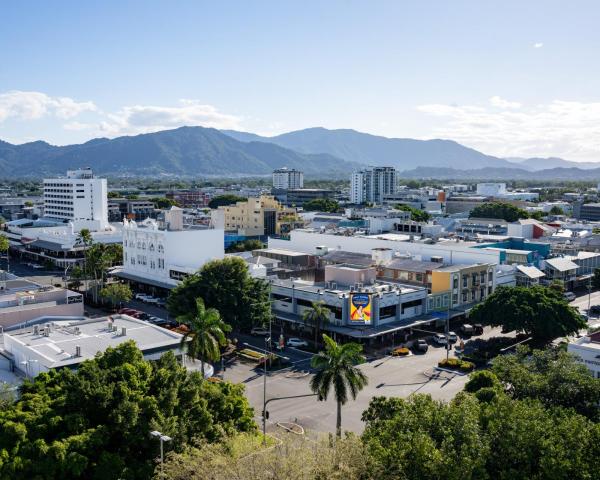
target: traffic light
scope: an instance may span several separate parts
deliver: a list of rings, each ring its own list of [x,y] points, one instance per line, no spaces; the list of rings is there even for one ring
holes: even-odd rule
[[[263,411],[263,419],[264,417],[267,421],[269,418],[269,412],[264,410]]]

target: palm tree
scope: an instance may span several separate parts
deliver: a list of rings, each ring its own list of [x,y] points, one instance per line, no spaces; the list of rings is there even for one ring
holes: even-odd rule
[[[341,407],[348,402],[349,393],[354,401],[359,391],[368,384],[368,378],[356,365],[364,360],[362,353],[362,346],[356,343],[349,343],[340,345],[327,335],[323,334],[325,349],[314,356],[310,365],[318,371],[310,382],[311,390],[318,395],[320,401],[326,400],[333,385],[335,399],[337,404],[336,436],[341,437]]]
[[[311,308],[307,310],[303,313],[303,318],[304,322],[313,326],[314,327],[315,341],[315,346],[318,346],[318,340],[320,331],[323,325],[329,322],[330,314],[330,310],[325,306],[324,302],[320,301],[321,302],[312,302]]]
[[[83,269],[85,286],[83,288],[86,295],[88,286],[87,283],[87,256],[88,248],[92,243],[93,239],[90,230],[87,228],[82,228],[78,234],[76,240],[76,244],[84,246],[84,264]]]
[[[220,347],[226,345],[226,338],[225,333],[231,331],[231,327],[222,320],[219,311],[213,308],[205,309],[204,301],[200,298],[196,298],[196,311],[188,313],[177,318],[178,323],[186,324],[189,328],[181,340],[181,349],[186,349],[188,354],[194,358],[199,358],[201,361],[201,370],[203,379],[205,374],[204,365],[204,361],[210,361],[217,362],[220,358]]]

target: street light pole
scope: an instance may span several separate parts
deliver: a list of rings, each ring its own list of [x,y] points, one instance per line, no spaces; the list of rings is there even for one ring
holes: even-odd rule
[[[155,430],[150,432],[150,435],[155,438],[158,438],[160,442],[160,455],[161,473],[163,472],[164,454],[164,445],[163,447],[164,442],[168,442],[172,441],[172,438],[168,436],[163,434],[160,432]]]

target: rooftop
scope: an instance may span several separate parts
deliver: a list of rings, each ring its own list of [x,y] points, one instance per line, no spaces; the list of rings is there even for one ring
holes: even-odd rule
[[[39,325],[39,334],[33,328],[26,331],[5,333],[5,336],[19,344],[25,349],[29,350],[31,358],[37,358],[46,368],[54,368],[78,364],[83,361],[92,358],[99,352],[103,352],[109,347],[115,347],[128,340],[133,340],[140,350],[162,349],[178,347],[182,335],[137,319],[124,315],[116,315],[112,317],[74,321],[52,322],[49,336],[43,336],[43,325]],[[110,331],[109,326],[109,318],[113,319],[117,331]],[[80,347],[81,355],[76,357],[76,347]],[[5,338],[5,344],[8,348],[9,342]],[[126,333],[122,334],[122,328],[126,328]]]
[[[566,257],[559,257],[557,258],[547,259],[546,262],[548,264],[553,268],[557,270],[562,272],[571,270],[575,270],[579,268],[579,266]]]

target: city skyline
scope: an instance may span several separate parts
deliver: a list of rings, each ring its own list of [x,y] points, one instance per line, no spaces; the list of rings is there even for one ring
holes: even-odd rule
[[[593,21],[600,7],[592,2],[578,2],[578,8],[567,9],[559,2],[506,2],[496,7],[465,1],[452,3],[382,2],[374,6],[357,2],[282,4],[268,2],[252,5],[239,2],[223,5],[189,2],[168,5],[157,2],[109,3],[98,5],[65,2],[51,6],[37,3],[35,9],[6,4],[1,10],[6,22],[0,36],[4,61],[0,73],[0,139],[16,144],[41,139],[59,145],[83,142],[95,137],[131,135],[191,125],[248,131],[268,136],[310,127],[349,128],[386,137],[451,139],[488,154],[504,157],[560,156],[569,160],[600,161],[599,121],[600,101],[594,87],[600,75],[594,54],[600,40]]]

